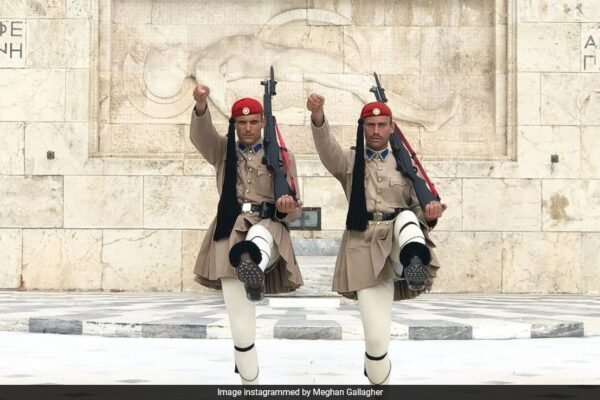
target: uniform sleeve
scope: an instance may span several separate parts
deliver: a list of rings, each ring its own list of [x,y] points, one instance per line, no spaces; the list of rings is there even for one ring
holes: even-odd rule
[[[316,126],[311,122],[312,133],[316,149],[322,163],[331,174],[339,180],[343,180],[350,164],[348,160],[352,158],[350,149],[344,150],[331,133],[327,118],[324,123],[320,128]]]
[[[200,116],[196,115],[195,108],[192,112],[190,128],[190,138],[193,144],[202,155],[211,165],[215,166],[224,155],[227,141],[226,137],[219,135],[212,123],[212,121],[210,113],[208,109]]]

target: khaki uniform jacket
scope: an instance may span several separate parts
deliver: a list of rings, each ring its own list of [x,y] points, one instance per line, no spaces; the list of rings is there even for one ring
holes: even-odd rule
[[[196,281],[205,286],[217,289],[221,288],[220,277],[236,277],[235,271],[229,261],[229,249],[237,243],[244,240],[250,227],[256,224],[261,224],[271,233],[281,256],[274,268],[265,276],[266,293],[284,293],[292,291],[301,286],[303,282],[293,249],[289,230],[281,222],[270,219],[262,219],[254,213],[239,215],[229,238],[214,241],[213,236],[216,224],[216,215],[209,227],[200,249],[194,269]],[[253,148],[246,148],[243,152],[236,141],[236,149],[238,158],[237,173],[238,178],[236,188],[239,203],[259,204],[263,202],[274,202],[273,189],[273,179],[270,172],[262,162],[264,151],[262,144],[256,153]],[[210,113],[208,109],[201,117],[192,111],[190,135],[191,141],[208,162],[215,167],[218,191],[221,195],[224,178],[227,138],[218,134],[212,122]],[[291,174],[298,186],[295,158],[289,150]],[[300,211],[286,215],[284,221],[291,222],[296,219]]]
[[[389,257],[392,248],[394,220],[377,222],[370,221],[367,230],[363,232],[345,230],[337,257],[333,281],[333,290],[347,297],[356,299],[356,291],[371,286],[382,280],[394,279],[393,261]],[[388,156],[383,160],[377,156],[365,160],[365,191],[367,211],[388,213],[397,208],[408,208],[416,214],[432,254],[430,265],[431,278],[427,281],[427,291],[432,287],[432,280],[440,266],[433,250],[435,246],[429,236],[429,228],[419,204],[411,181],[400,174],[396,169],[396,161],[390,150]],[[350,149],[343,149],[331,134],[327,120],[321,127],[312,126],[313,137],[317,151],[322,162],[327,169],[341,184],[348,200],[350,199],[355,151]],[[416,297],[418,293],[409,289],[404,280],[396,280],[394,300],[399,300]]]

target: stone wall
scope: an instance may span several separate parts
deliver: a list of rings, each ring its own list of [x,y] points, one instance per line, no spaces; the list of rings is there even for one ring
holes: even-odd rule
[[[372,70],[379,73],[396,117],[449,207],[434,233],[443,267],[434,288],[435,292],[596,293],[600,290],[598,263],[600,243],[600,100],[596,94],[600,87],[600,4],[592,0],[406,0],[344,1],[308,0],[266,1],[251,9],[242,2],[183,0],[0,0],[0,288],[71,290],[204,290],[192,281],[193,264],[204,233],[217,208],[213,169],[197,153],[188,139],[192,88],[198,80],[212,87],[211,106],[218,126],[224,134],[228,107],[237,96],[262,96],[260,83],[273,63],[279,85],[273,105],[289,148],[297,154],[302,198],[306,206],[322,208],[322,232],[294,232],[294,237],[315,254],[334,249],[343,227],[347,205],[340,186],[319,163],[310,134],[304,98],[314,90],[326,96],[326,111],[336,137],[346,146],[353,144],[360,105],[371,100]]]

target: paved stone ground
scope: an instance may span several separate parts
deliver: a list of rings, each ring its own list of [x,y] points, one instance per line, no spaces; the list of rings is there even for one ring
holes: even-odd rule
[[[216,385],[239,384],[239,377],[235,374],[232,343],[230,339],[200,340],[144,338],[111,338],[96,336],[41,334],[14,332],[0,332],[0,384],[212,384]],[[435,341],[392,341],[389,350],[392,367],[391,383],[423,385],[452,384],[577,384],[600,385],[600,337],[542,339]],[[256,342],[262,384],[369,384],[363,374],[364,343],[360,340],[300,340],[260,339]],[[0,397],[5,398],[0,385]],[[557,399],[574,397],[564,396]]]
[[[126,337],[223,339],[230,338],[227,316],[220,293],[150,293],[26,292],[0,291],[0,331],[35,332]],[[600,296],[566,295],[461,295],[427,294],[416,299],[395,303],[393,313],[392,338],[396,340],[442,340],[497,339],[600,336]],[[362,328],[357,303],[334,297],[312,298],[275,298],[268,298],[257,306],[257,339],[347,340],[362,339]]]

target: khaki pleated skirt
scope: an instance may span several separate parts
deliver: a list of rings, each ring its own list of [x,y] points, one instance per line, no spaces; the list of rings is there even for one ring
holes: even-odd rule
[[[216,241],[212,240],[216,224],[216,217],[211,223],[201,246],[194,269],[195,280],[204,286],[216,289],[221,289],[220,279],[226,277],[237,278],[235,270],[229,263],[229,251],[233,245],[244,240],[249,229],[256,224],[262,225],[271,233],[280,253],[280,259],[272,269],[265,275],[266,293],[271,294],[286,293],[294,291],[303,284],[299,267],[293,250],[290,232],[282,223],[269,219],[261,219],[257,216],[242,214],[237,219],[231,234],[229,238]]]
[[[335,266],[332,290],[348,298],[357,299],[357,290],[366,288],[375,285],[377,281],[392,279],[396,277],[393,267],[393,262],[389,256],[391,252],[393,240],[393,221],[385,221],[378,224],[370,222],[368,228],[363,232],[345,230],[343,235]],[[432,254],[432,258],[429,267],[431,276],[426,283],[426,291],[430,291],[440,265],[434,251],[435,245],[429,238],[428,232],[424,230],[426,242]],[[396,280],[394,284],[394,301],[416,298],[420,293],[409,289],[405,280]]]

